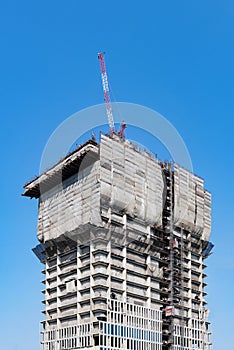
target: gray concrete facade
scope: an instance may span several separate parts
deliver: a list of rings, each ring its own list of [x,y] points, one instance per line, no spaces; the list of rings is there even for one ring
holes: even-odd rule
[[[41,343],[41,350],[95,349],[164,350],[168,349],[181,350],[212,350],[211,337],[205,288],[206,284],[205,260],[209,255],[213,244],[209,242],[211,227],[211,195],[204,187],[204,181],[176,164],[161,162],[151,154],[138,149],[129,142],[121,140],[117,137],[101,136],[100,144],[90,140],[67,156],[46,172],[24,186],[24,196],[39,198],[37,235],[41,244],[44,267],[43,272],[44,318],[42,322]]]

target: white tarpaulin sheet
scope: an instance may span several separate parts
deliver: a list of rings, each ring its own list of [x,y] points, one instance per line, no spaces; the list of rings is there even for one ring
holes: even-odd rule
[[[101,200],[102,204],[108,206],[114,211],[119,211],[127,213],[131,217],[137,217],[149,224],[156,225],[161,225],[162,220],[163,200],[163,191],[164,185],[161,167],[156,160],[137,151],[129,144],[102,136],[100,147],[100,164]]]
[[[185,228],[189,230],[193,230],[198,233],[202,234],[204,240],[209,240],[210,233],[211,229],[211,194],[204,189],[204,181],[200,178],[196,176],[179,166],[180,165],[175,164],[174,167],[174,221],[175,225]]]

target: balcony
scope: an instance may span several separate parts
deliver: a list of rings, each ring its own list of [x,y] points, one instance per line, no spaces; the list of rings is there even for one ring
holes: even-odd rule
[[[83,303],[89,301],[91,296],[90,292],[88,289],[89,293],[85,293],[80,295],[79,300],[79,302]]]
[[[47,305],[46,308],[47,313],[48,312],[52,312],[53,313],[57,312],[57,303],[54,304],[54,303],[50,305]]]
[[[129,271],[133,271],[138,274],[145,276],[145,275],[147,272],[148,271],[147,268],[141,266],[135,265],[136,266],[129,264],[127,264],[127,270]]]
[[[52,280],[54,281],[46,281],[48,282],[47,285],[47,289],[52,289],[57,287],[57,280]]]
[[[63,289],[63,290],[58,292],[58,297],[62,297],[67,295],[68,293],[66,289],[67,288]]]
[[[59,266],[64,265],[62,264],[67,264],[71,262],[76,260],[77,258],[77,254],[76,249],[71,251],[70,251],[66,253],[62,253],[64,254],[60,255],[60,259]]]
[[[116,281],[111,281],[111,288],[118,290],[123,291],[123,284]]]
[[[112,258],[111,263],[111,265],[116,268],[123,269],[122,261],[117,260],[113,260]]]
[[[77,265],[75,264],[73,265],[69,265],[64,267],[60,269],[59,275],[62,276],[60,275],[64,275],[71,272],[72,271],[76,272],[77,270]]]
[[[47,299],[51,298],[55,298],[57,295],[57,288],[51,289],[48,288],[47,293],[48,291],[48,294]]]
[[[75,295],[68,298],[64,298],[58,302],[58,307],[63,307],[69,305],[73,305],[77,303],[77,296],[75,293]]]
[[[123,274],[123,272],[119,270],[111,270],[111,276],[112,276],[119,279],[123,280],[124,279]]]
[[[188,272],[184,271],[183,270],[182,275],[186,280],[189,280],[190,279],[189,274]]]
[[[200,285],[201,281],[201,280],[197,275],[191,274],[191,281],[194,282],[199,283]]]
[[[57,308],[55,312],[49,312],[47,315],[47,319],[49,320],[53,320],[57,318],[58,317]]]
[[[96,301],[98,302],[94,302],[93,309],[93,311],[102,310],[106,310],[107,308],[107,303],[104,301]]]
[[[146,297],[147,291],[146,289],[142,289],[129,285],[127,287],[127,292],[130,293],[137,295],[137,296]]]
[[[106,287],[107,289],[108,285],[108,281],[106,279],[100,278],[99,279],[95,279],[92,283],[92,287],[93,289]]]
[[[108,261],[107,256],[101,256],[95,255],[93,258],[93,262],[94,264],[100,262],[104,263],[108,263]]]
[[[80,306],[78,312],[83,313],[89,312],[90,310],[90,304],[89,303],[81,304],[80,302]]]
[[[50,268],[52,269],[47,269],[47,274],[48,278],[52,278],[57,276],[57,269],[55,268]]]
[[[84,290],[85,289],[90,288],[90,279],[88,279],[86,280],[80,281],[81,285],[80,286],[80,290]]]
[[[68,309],[62,309],[59,313],[58,311],[58,316],[60,317],[69,316],[73,315],[77,313],[77,307],[73,307]]]
[[[96,298],[107,298],[107,292],[104,290],[100,290],[102,291],[95,291],[93,295],[93,299]]]
[[[192,285],[191,288],[192,292],[195,293],[199,294],[200,292],[201,291],[197,288],[197,284],[196,286]]]
[[[143,277],[131,274],[128,274],[127,277],[127,281],[131,283],[132,284],[140,285],[142,288],[142,286],[145,287],[147,283],[146,277]]]
[[[182,317],[188,317],[188,311],[186,310],[175,308],[174,313],[175,317],[176,316],[184,318]]]
[[[81,278],[89,277],[90,275],[90,269],[88,268],[89,269],[85,269],[81,270]]]
[[[48,260],[47,259],[47,264],[48,268],[52,267],[57,265],[57,258],[52,258]]]
[[[139,264],[145,266],[145,261],[144,257],[143,257],[139,255],[134,254],[130,252],[128,252],[127,256],[127,260],[130,260]]]
[[[181,284],[180,282],[176,285],[176,282],[175,284],[174,282],[175,286],[179,286],[181,285],[183,287],[188,289],[189,287],[189,286],[188,282],[183,281]]]
[[[101,266],[95,266],[93,273],[93,275],[100,274],[102,274],[107,275],[108,273],[107,269],[105,267]],[[90,275],[90,270],[89,273]]]

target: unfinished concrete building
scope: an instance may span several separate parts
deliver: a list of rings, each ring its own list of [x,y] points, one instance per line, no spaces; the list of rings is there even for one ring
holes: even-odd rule
[[[206,286],[205,261],[213,246],[209,241],[211,226],[211,194],[204,189],[204,181],[176,164],[160,162],[153,155],[138,149],[129,142],[121,140],[117,137],[101,136],[100,143],[89,141],[75,150],[39,177],[25,185],[24,196],[39,198],[38,226],[37,233],[40,244],[34,250],[44,265],[43,312],[45,317],[42,322],[41,343],[41,350],[95,349],[110,350],[124,349],[139,350],[164,350],[168,349],[181,350],[211,350],[210,326],[204,288]]]

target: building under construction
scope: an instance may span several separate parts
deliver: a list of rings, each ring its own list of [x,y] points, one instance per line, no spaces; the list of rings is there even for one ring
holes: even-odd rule
[[[152,154],[141,150],[129,142],[114,136],[101,136],[99,144],[93,140],[88,141],[61,160],[57,164],[34,180],[24,185],[24,196],[39,199],[37,235],[40,243],[34,250],[44,265],[43,272],[43,317],[41,335],[41,350],[79,349],[112,350],[122,349],[135,350],[211,350],[211,336],[205,288],[206,284],[205,260],[209,255],[213,246],[209,241],[211,226],[211,194],[204,189],[204,181],[199,177],[185,170],[177,164],[161,162]]]

